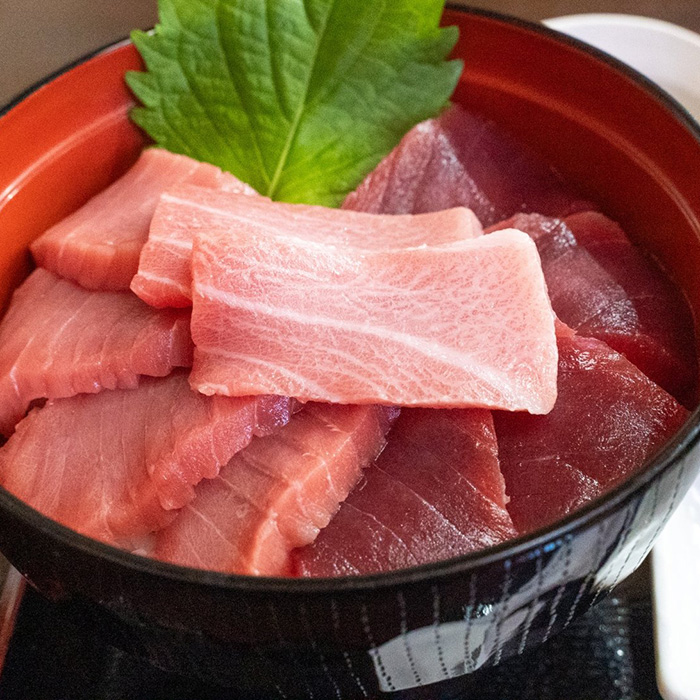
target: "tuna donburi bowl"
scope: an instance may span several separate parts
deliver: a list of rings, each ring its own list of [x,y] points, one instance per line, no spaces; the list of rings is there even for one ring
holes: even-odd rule
[[[533,520],[531,503],[511,491],[511,532],[473,552],[417,565],[399,564],[394,571],[332,576],[318,550],[299,566],[316,567],[317,577],[247,576],[158,561],[84,536],[42,515],[7,490],[0,490],[0,549],[37,589],[75,609],[85,624],[113,628],[115,642],[163,667],[264,697],[366,697],[447,680],[496,663],[555,634],[638,567],[696,473],[697,414],[675,407],[664,413],[667,429],[643,466],[578,507],[545,521]],[[691,331],[680,346],[693,369],[689,380],[673,357],[658,371],[657,382],[692,411],[697,370],[691,317],[700,311],[700,283],[695,272],[700,262],[700,135],[696,124],[675,103],[638,75],[601,54],[543,28],[488,13],[447,10],[443,22],[461,29],[454,52],[466,65],[434,142],[452,129],[458,142],[471,113],[507,132],[556,169],[566,187],[547,206],[567,205],[556,213],[567,225],[552,237],[551,249],[573,232],[583,241],[594,224],[616,221],[635,245],[653,257],[682,291],[691,311],[668,309],[668,319],[688,317]],[[13,291],[31,272],[29,244],[123,175],[139,159],[146,137],[127,117],[134,100],[124,83],[124,72],[143,67],[133,44],[123,43],[104,50],[50,80],[5,111],[0,120],[0,280],[5,310]],[[479,215],[491,241],[509,238],[504,228],[520,228],[535,238],[553,230],[517,206],[512,211]],[[615,369],[619,382],[603,400],[590,388],[581,403],[603,423],[619,427],[615,398],[632,379]],[[502,463],[525,450],[525,439],[536,431],[524,418],[515,423],[501,411],[494,428],[519,437],[498,447]],[[378,424],[416,436],[426,423],[385,412],[371,417]],[[311,414],[277,404],[251,408],[256,416],[285,413],[298,417]],[[600,346],[583,344],[570,356],[596,358]],[[557,328],[560,350],[577,341],[564,327]],[[185,491],[166,482],[163,493],[175,503]],[[384,256],[373,274],[406,260],[397,253],[394,261]],[[589,249],[584,264],[610,271]],[[496,158],[487,148],[488,128],[481,135],[482,156]],[[180,206],[193,192],[182,189],[170,204]],[[58,463],[68,448],[52,449],[49,458]],[[658,283],[654,300],[665,299],[666,282]],[[53,424],[62,441],[70,440],[60,423]],[[423,658],[419,675],[411,661],[416,653]],[[550,294],[558,277],[545,271]],[[148,542],[131,542],[132,550],[147,549]],[[177,327],[179,311],[171,311],[171,327]],[[430,192],[431,179],[421,184],[421,192]],[[654,393],[656,407],[668,400]],[[543,203],[538,213],[552,219]],[[224,194],[241,200],[250,194]],[[619,363],[615,352],[605,362]],[[599,210],[591,219],[590,202]],[[439,427],[445,437],[452,427]]]

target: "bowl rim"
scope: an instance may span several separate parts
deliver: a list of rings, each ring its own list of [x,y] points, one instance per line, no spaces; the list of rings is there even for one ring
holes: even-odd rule
[[[285,594],[300,595],[355,594],[422,583],[434,584],[438,580],[471,573],[486,566],[502,564],[532,552],[539,552],[547,545],[558,548],[573,537],[573,532],[584,527],[595,526],[618,507],[633,499],[637,492],[687,455],[700,441],[700,406],[691,412],[683,426],[664,447],[644,463],[637,472],[606,493],[552,524],[493,546],[453,558],[386,572],[354,576],[301,578],[240,575],[176,565],[128,552],[85,536],[45,516],[0,486],[0,507],[7,508],[18,518],[49,537],[90,556],[94,556],[139,574],[167,579],[171,582],[251,594]],[[700,145],[700,126],[684,107],[655,83],[628,65],[591,45],[541,24],[493,11],[447,2],[444,9],[454,12],[480,16],[556,40],[591,56],[615,69],[646,90],[680,121]],[[0,110],[0,119],[27,98],[64,74],[96,57],[122,49],[132,43],[128,37],[89,52],[38,81],[17,95]]]

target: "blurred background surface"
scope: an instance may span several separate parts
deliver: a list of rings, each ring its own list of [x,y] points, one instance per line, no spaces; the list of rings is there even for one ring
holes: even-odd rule
[[[0,0],[0,106],[5,104],[32,84],[77,58],[108,43],[126,37],[132,28],[148,28],[156,22],[156,0],[11,0]],[[700,32],[700,2],[696,0],[568,0],[496,0],[476,1],[453,3],[499,11],[534,20],[568,14],[587,12],[612,12],[644,15],[664,19]]]

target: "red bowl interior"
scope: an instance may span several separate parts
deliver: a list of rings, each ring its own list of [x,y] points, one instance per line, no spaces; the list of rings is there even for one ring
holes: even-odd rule
[[[125,43],[108,49],[39,88],[0,118],[0,287],[0,309],[4,309],[12,291],[30,270],[29,243],[49,227],[74,210],[125,172],[134,161],[145,142],[143,133],[129,121],[127,113],[134,102],[124,82],[124,71],[142,68],[141,60],[133,46]]]

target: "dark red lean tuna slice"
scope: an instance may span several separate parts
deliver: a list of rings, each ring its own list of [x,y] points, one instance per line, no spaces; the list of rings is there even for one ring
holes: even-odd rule
[[[158,558],[180,564],[243,574],[264,575],[284,575],[289,573],[289,556],[292,549],[312,542],[360,478],[362,469],[374,460],[385,445],[385,436],[399,409],[375,406],[355,406],[308,403],[287,425],[271,436],[255,440],[245,449],[239,452],[221,471],[218,478],[200,484],[194,501],[182,510],[172,525],[158,533],[154,555]]]
[[[599,340],[560,333],[558,338],[559,356],[558,399],[553,410],[545,416],[530,416],[520,413],[494,412],[501,467],[510,499],[508,510],[517,529],[522,533],[547,525],[617,484],[642,466],[682,425],[689,413],[670,395],[651,381],[626,359]]]
[[[86,288],[98,290],[128,290],[131,280],[138,268],[140,252],[148,236],[149,225],[161,193],[171,186],[182,183],[244,192],[253,190],[233,176],[208,163],[202,163],[182,155],[174,154],[159,148],[147,148],[134,166],[122,177],[75,212],[51,228],[31,245],[32,254],[39,265]]]
[[[137,389],[105,391],[95,395],[82,395],[48,402],[44,408],[34,410],[18,424],[16,432],[0,450],[0,481],[5,488],[44,514],[88,536],[122,546],[135,546],[139,538],[170,523],[176,509],[194,498],[193,486],[205,477],[214,478],[222,466],[256,434],[266,434],[283,424],[289,417],[289,399],[204,397],[189,389],[186,373],[176,372],[167,378],[145,379]]]
[[[619,225],[598,212],[584,212],[566,218],[565,223],[570,228],[579,244],[584,247],[623,289],[635,309],[639,322],[635,334],[612,333],[602,339],[636,365],[653,381],[662,387],[688,408],[696,407],[698,396],[698,368],[695,347],[694,319],[686,298],[657,263],[629,240]]]
[[[312,545],[293,552],[294,573],[305,576],[334,576],[372,573],[406,567],[452,557],[498,543],[516,534],[505,507],[506,501],[503,478],[499,470],[496,439],[490,412],[479,409],[402,409],[402,413],[389,435],[388,445],[377,461],[365,471],[364,478],[343,504],[337,514]]]
[[[517,212],[537,211],[550,215],[562,216],[594,207],[576,196],[565,186],[562,179],[535,153],[493,123],[456,105],[437,119],[426,121],[413,128],[396,147],[344,202],[344,208],[377,213],[396,214],[431,212],[458,206],[466,206],[473,210],[484,226],[489,226]]]
[[[0,323],[0,432],[8,436],[34,399],[67,397],[80,393],[96,393],[103,389],[132,388],[138,384],[140,375],[165,376],[176,366],[191,366],[193,348],[190,336],[189,311],[154,310],[129,292],[90,292],[39,267],[15,292],[9,310]]]
[[[597,338],[624,355],[643,372],[687,407],[694,407],[697,396],[697,367],[693,318],[686,299],[653,260],[632,244],[618,225],[597,212],[585,212],[568,217],[564,220],[535,214],[517,215],[490,228],[488,232],[515,227],[526,232],[536,241],[553,309],[558,317],[580,335]]]

